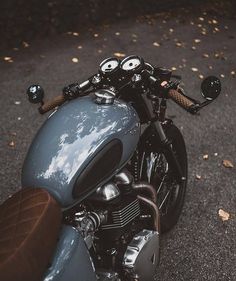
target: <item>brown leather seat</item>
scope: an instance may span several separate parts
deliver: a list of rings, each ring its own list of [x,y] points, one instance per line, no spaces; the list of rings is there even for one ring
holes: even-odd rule
[[[0,281],[41,281],[49,263],[56,245],[58,235],[61,221],[61,209],[57,202],[52,198],[48,192],[42,189],[34,188],[27,188],[19,191],[6,201],[0,207]]]

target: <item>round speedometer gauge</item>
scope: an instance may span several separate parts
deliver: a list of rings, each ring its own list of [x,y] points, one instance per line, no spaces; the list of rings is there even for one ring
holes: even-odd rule
[[[112,57],[107,59],[102,62],[101,61],[100,67],[100,71],[104,74],[110,74],[116,71],[119,67],[120,61],[116,58],[115,58]]]
[[[121,62],[121,69],[125,71],[136,71],[142,68],[143,66],[143,59],[137,56],[130,56],[126,58]]]

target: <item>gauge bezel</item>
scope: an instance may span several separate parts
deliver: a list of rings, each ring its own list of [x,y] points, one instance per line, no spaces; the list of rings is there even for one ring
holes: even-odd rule
[[[101,62],[99,66],[99,72],[104,76],[108,76],[115,73],[116,71],[120,69],[120,60],[118,58],[114,57],[110,57],[106,59]],[[106,63],[110,61],[111,61],[114,60],[118,63],[117,66],[109,71],[104,71],[102,70],[102,66]]]
[[[131,73],[135,73],[139,72],[143,69],[144,65],[144,61],[142,57],[136,55],[132,55],[130,56],[129,56],[123,59],[120,63],[120,67],[122,70],[122,71]],[[132,69],[128,70],[123,68],[123,65],[128,61],[132,59],[139,59],[140,63],[140,65]]]

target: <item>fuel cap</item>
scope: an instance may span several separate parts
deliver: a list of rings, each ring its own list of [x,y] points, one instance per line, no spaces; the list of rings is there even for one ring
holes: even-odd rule
[[[95,92],[95,102],[98,104],[113,104],[114,102],[115,97],[115,93],[111,90],[107,89],[101,89]]]

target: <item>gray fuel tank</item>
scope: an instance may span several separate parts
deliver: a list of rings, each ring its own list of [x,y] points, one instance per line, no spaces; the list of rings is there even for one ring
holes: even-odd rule
[[[41,187],[46,189],[65,207],[69,206],[91,194],[97,186],[103,183],[111,177],[129,160],[133,153],[139,140],[140,132],[140,125],[138,116],[133,107],[119,100],[115,100],[113,104],[106,105],[96,104],[92,95],[68,102],[52,113],[40,129],[34,139],[30,147],[25,160],[22,172],[22,187]],[[97,177],[96,172],[104,164],[110,165],[109,161],[114,160],[118,151],[121,151],[116,164],[106,175],[96,180],[96,184],[90,188],[90,186],[80,194],[79,189],[90,184],[90,181]],[[85,184],[81,183],[79,178],[87,176],[88,182]],[[106,157],[102,158],[101,155],[106,152]],[[87,171],[91,165],[91,172]],[[76,192],[74,188],[78,184]],[[95,157],[100,160],[94,161]]]

